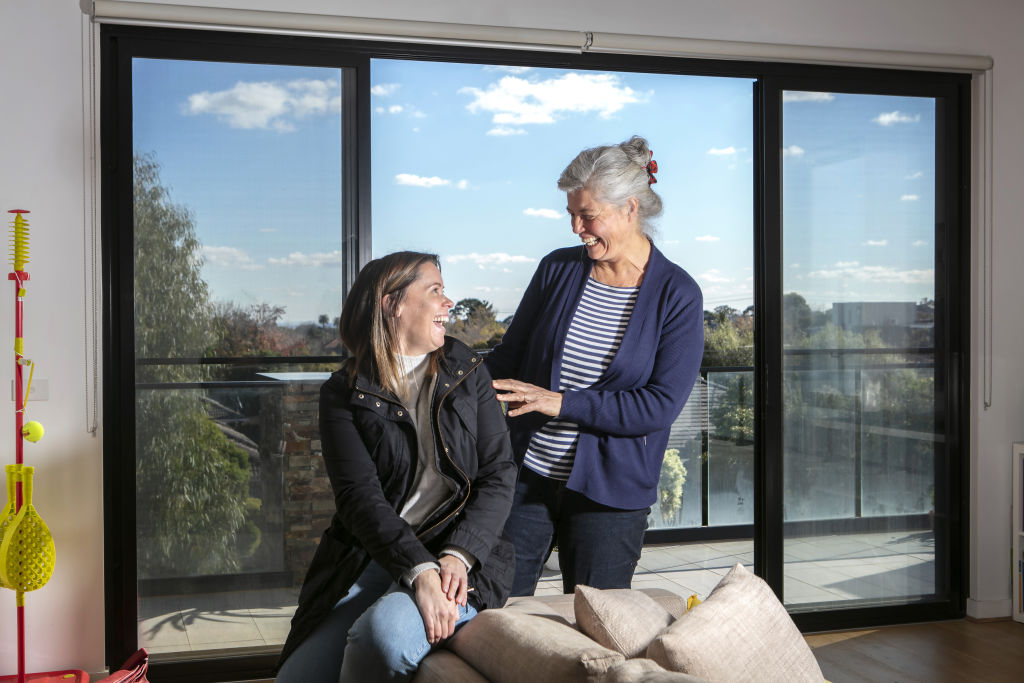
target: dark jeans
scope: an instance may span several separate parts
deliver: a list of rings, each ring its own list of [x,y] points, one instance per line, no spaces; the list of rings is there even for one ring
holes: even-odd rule
[[[533,595],[545,562],[553,546],[557,546],[564,593],[573,593],[577,584],[603,589],[630,587],[632,576],[640,555],[650,509],[624,510],[601,505],[566,487],[566,483],[542,476],[523,466],[520,471],[511,512],[504,530],[514,544],[516,553],[516,567],[512,596]]]

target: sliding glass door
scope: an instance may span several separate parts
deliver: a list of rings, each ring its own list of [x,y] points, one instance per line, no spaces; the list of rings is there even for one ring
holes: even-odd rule
[[[948,295],[951,274],[943,271],[948,208],[949,147],[942,143],[949,102],[936,97],[788,89],[781,91],[781,329],[772,332],[781,336],[781,425],[783,597],[788,608],[796,613],[921,604],[949,598],[950,440],[956,430],[947,401],[950,333],[941,327],[955,306]]]

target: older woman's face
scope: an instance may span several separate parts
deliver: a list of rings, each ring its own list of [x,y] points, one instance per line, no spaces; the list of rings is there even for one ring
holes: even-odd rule
[[[628,246],[641,235],[636,209],[631,204],[621,207],[600,201],[586,188],[567,193],[567,210],[569,214],[573,233],[577,235],[586,247],[590,258],[597,261],[614,261],[623,256]]]

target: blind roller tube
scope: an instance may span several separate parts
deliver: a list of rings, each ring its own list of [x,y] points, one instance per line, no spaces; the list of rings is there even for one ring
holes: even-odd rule
[[[968,72],[983,72],[992,68],[993,60],[989,56],[764,43],[643,35],[508,27],[340,16],[336,15],[173,4],[160,2],[132,2],[125,0],[79,0],[83,10],[97,22],[341,37],[345,38],[578,53],[590,52],[599,53],[782,62]]]

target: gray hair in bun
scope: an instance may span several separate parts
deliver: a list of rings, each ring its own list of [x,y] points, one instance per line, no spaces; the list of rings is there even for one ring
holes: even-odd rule
[[[623,143],[590,148],[580,152],[562,172],[558,181],[558,188],[568,194],[585,188],[601,201],[622,207],[630,197],[637,197],[640,227],[649,238],[653,237],[652,220],[662,213],[662,199],[651,189],[652,177],[647,168],[652,156],[647,140],[639,136],[634,136]]]

